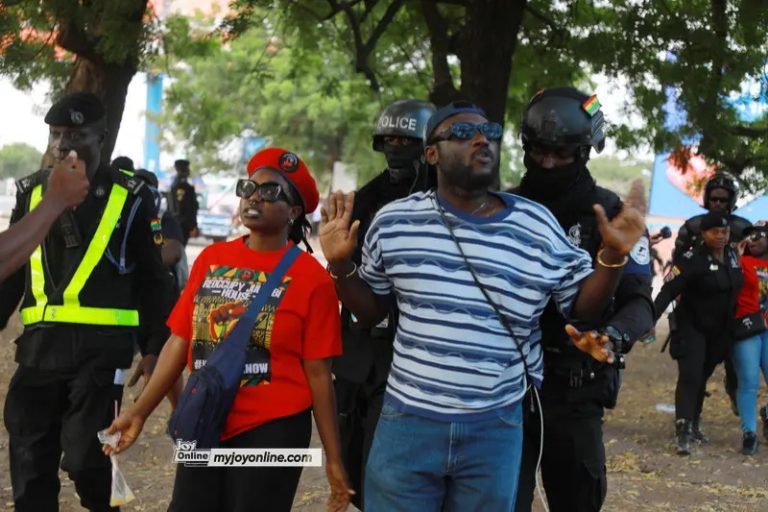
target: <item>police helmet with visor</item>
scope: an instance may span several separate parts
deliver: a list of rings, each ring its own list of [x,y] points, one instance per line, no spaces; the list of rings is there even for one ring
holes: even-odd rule
[[[541,89],[533,97],[524,111],[521,127],[521,135],[524,151],[529,152],[534,148],[544,148],[565,156],[574,156],[585,163],[589,158],[590,149],[594,148],[599,154],[605,146],[604,117],[596,96],[590,96],[572,87]]]
[[[725,173],[716,173],[708,180],[705,186],[704,197],[704,203],[707,208],[710,200],[710,196],[712,191],[718,188],[726,190],[729,194],[728,211],[733,211],[736,205],[736,201],[738,197],[739,193],[738,185],[735,179]]]
[[[373,133],[373,150],[383,153],[386,137],[404,137],[415,139],[419,144],[423,139],[427,122],[436,109],[430,103],[418,100],[398,100],[389,104],[381,113],[376,123]]]

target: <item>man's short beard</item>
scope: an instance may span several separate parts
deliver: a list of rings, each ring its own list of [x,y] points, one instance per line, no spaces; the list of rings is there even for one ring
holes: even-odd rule
[[[471,191],[476,190],[487,190],[494,182],[494,173],[482,174],[474,173],[471,165],[463,165],[457,170],[452,172],[445,170],[441,170],[442,177],[449,185],[457,187],[463,190]]]

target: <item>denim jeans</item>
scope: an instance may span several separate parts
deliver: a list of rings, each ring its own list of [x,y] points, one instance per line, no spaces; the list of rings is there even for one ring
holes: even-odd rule
[[[366,468],[365,487],[365,512],[455,511],[459,512],[486,511],[502,512],[514,510],[520,467],[522,444],[522,402],[497,409],[492,417],[478,421],[456,422],[440,421],[398,411],[387,403],[383,406]]]
[[[762,371],[765,382],[768,383],[768,331],[764,333],[736,342],[733,349],[733,360],[737,375],[738,385],[736,397],[743,432],[756,432],[757,419],[756,415],[760,370]]]

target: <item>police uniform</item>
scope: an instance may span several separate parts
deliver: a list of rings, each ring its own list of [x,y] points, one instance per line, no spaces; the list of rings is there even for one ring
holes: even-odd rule
[[[679,369],[678,381],[675,396],[677,419],[696,422],[701,414],[706,382],[716,366],[723,361],[729,350],[730,342],[729,327],[734,316],[737,296],[743,282],[738,256],[730,246],[725,247],[725,262],[718,262],[706,247],[700,245],[686,251],[672,268],[671,277],[663,286],[654,302],[657,319],[676,297],[680,295],[680,301],[675,310],[676,320],[676,330],[671,334],[670,353],[677,361]]]
[[[182,178],[177,175],[171,185],[168,202],[169,209],[177,219],[182,228],[183,240],[183,246],[187,244],[190,234],[197,226],[197,217],[199,206],[196,195],[196,191],[194,186],[188,182],[186,178]]]
[[[162,325],[170,307],[163,292],[170,284],[150,228],[152,196],[140,180],[102,164],[91,179],[91,191],[63,225],[59,221],[23,267],[0,285],[0,325],[5,326],[19,303],[24,330],[16,341],[17,369],[9,385],[4,414],[9,439],[11,478],[16,511],[58,511],[59,463],[74,482],[83,507],[92,510],[115,510],[109,507],[111,474],[109,458],[102,454],[96,432],[109,426],[122,399],[123,370],[131,365],[139,320],[138,303],[148,305],[147,324]],[[38,204],[45,191],[49,170],[43,170],[20,180],[11,223],[17,222]],[[87,113],[76,118],[81,125],[88,121]],[[47,118],[50,125],[64,125]]]
[[[614,408],[622,379],[618,365],[601,363],[574,347],[564,328],[567,322],[550,301],[540,320],[544,353],[544,379],[540,394],[544,420],[544,440],[541,466],[543,483],[551,511],[595,511],[601,508],[607,492],[605,453],[602,436],[602,420],[605,408]],[[631,251],[610,309],[600,326],[577,326],[583,329],[608,326],[616,352],[626,353],[633,342],[653,327],[649,241],[647,236],[642,238]],[[568,183],[568,192],[548,198],[533,198],[550,208],[571,241],[588,252],[594,260],[602,241],[592,207],[596,203],[603,206],[609,218],[613,218],[622,208],[621,201],[614,193],[595,185],[587,170],[583,168],[576,183]],[[534,494],[536,465],[541,443],[541,425],[538,409],[528,394],[525,406],[523,449],[516,511],[530,511]],[[523,186],[511,192],[530,197]]]

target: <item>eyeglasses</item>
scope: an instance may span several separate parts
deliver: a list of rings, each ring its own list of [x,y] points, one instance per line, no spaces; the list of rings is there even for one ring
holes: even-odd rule
[[[239,179],[236,185],[236,195],[241,198],[248,198],[258,191],[255,199],[259,201],[274,202],[281,200],[288,202],[288,197],[283,190],[280,184],[275,182],[267,182],[259,184],[249,179]]]
[[[447,140],[454,138],[465,140],[473,138],[477,132],[483,134],[488,140],[497,141],[501,139],[503,132],[502,126],[498,123],[494,122],[479,123],[459,122],[451,124],[448,129],[432,137],[429,143],[433,143]]]

